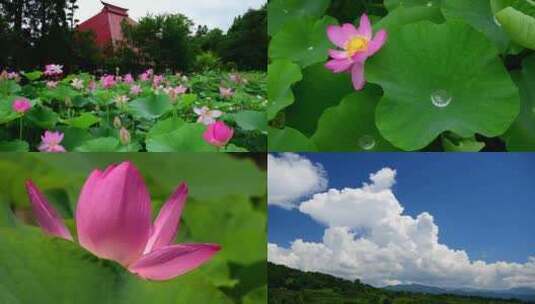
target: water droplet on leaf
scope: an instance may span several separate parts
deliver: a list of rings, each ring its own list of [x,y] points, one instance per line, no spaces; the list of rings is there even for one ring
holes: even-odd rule
[[[309,52],[310,51],[313,51],[315,49],[313,48],[315,47],[312,46],[308,47]]]
[[[360,147],[365,150],[371,150],[375,147],[376,143],[376,142],[373,136],[367,135],[363,135],[358,141]]]
[[[493,18],[495,24],[499,27],[503,26],[502,25],[496,17],[495,15]]]
[[[447,90],[437,90],[431,94],[431,100],[434,106],[441,108],[447,107],[451,102],[452,101],[452,97]]]

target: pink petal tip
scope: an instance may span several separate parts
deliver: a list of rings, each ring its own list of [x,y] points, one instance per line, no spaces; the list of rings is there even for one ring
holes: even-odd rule
[[[28,180],[25,185],[31,203],[32,209],[38,223],[45,233],[68,240],[74,240],[70,232],[62,221],[60,217],[54,209],[48,202],[44,196],[34,183],[30,180]]]
[[[221,248],[218,244],[181,244],[161,247],[142,257],[136,262],[129,266],[129,270],[143,278],[151,280],[168,280],[174,278],[197,268],[211,259]]]

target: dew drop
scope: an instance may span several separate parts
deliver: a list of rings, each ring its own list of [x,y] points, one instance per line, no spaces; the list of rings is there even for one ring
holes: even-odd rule
[[[427,4],[427,7],[432,7],[433,6],[433,2],[431,1],[430,0]]]
[[[363,135],[363,136],[359,138],[358,142],[360,147],[365,150],[371,150],[375,147],[376,143],[376,142],[373,136],[367,135]]]
[[[434,106],[441,108],[447,107],[450,104],[452,100],[452,96],[445,90],[437,90],[431,94],[431,100]]]
[[[502,25],[496,17],[495,15],[493,18],[494,23],[499,27],[503,26]]]
[[[311,45],[309,48],[308,46],[308,51],[313,51],[314,49],[313,45],[312,47]]]

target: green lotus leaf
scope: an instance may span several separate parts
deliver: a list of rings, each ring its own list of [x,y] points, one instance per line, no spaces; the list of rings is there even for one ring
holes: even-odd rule
[[[204,141],[203,134],[207,128],[204,125],[196,123],[193,124],[187,123],[180,119],[167,119],[158,122],[150,129],[146,140],[147,150],[150,152],[212,152],[216,150],[215,148]]]
[[[97,104],[97,101],[92,97],[88,97],[80,95],[77,95],[71,100],[73,107],[80,108],[82,108],[89,104]]]
[[[444,16],[449,20],[460,20],[469,24],[479,31],[485,34],[496,45],[500,52],[505,53],[511,43],[507,35],[496,21],[488,0],[472,0],[468,1],[464,0],[443,0],[442,9]]]
[[[268,302],[268,288],[266,286],[255,289],[243,297],[242,303],[245,304],[251,304],[264,303]]]
[[[421,21],[427,20],[436,23],[443,23],[445,20],[440,8],[440,6],[415,6],[409,7],[401,6],[396,9],[392,11],[373,26],[375,31],[382,29],[386,29],[387,31],[394,30],[404,25]]]
[[[243,130],[248,131],[252,131],[257,130],[263,132],[267,132],[267,121],[265,112],[253,111],[241,111],[231,115],[239,127]]]
[[[505,136],[507,147],[509,151],[535,151],[535,54],[523,60],[523,67],[522,71],[513,71],[513,78],[520,89],[521,103],[521,111],[519,116]]]
[[[512,41],[524,47],[535,50],[535,4],[533,4],[533,12],[530,11],[531,14],[527,14],[520,10],[518,10],[512,7],[508,7],[500,11],[496,15],[497,19],[509,36]]]
[[[430,7],[440,7],[441,1],[442,0],[385,0],[384,3],[385,7],[390,11],[392,11],[400,7],[410,8],[413,7],[423,7],[421,6]]]
[[[17,219],[11,210],[9,204],[5,203],[6,202],[1,202],[0,205],[0,228],[16,228],[18,224],[18,220]],[[2,197],[2,199],[7,199],[4,197]],[[1,288],[1,283],[0,286]]]
[[[490,0],[491,9],[493,13],[494,14],[507,7],[513,5],[514,2],[518,0]]]
[[[478,133],[488,137],[499,136],[505,132],[519,113],[519,96],[518,91],[498,56],[497,50],[487,38],[467,24],[449,21],[443,24],[437,25],[426,21],[405,26],[391,33],[385,47],[375,56],[368,61],[366,67],[366,78],[371,82],[381,85],[385,93],[377,108],[376,115],[376,123],[382,135],[395,146],[404,150],[416,150],[424,148],[445,131],[450,131],[464,138],[468,138]]]
[[[25,141],[17,140],[13,140],[15,141],[1,141],[0,144],[0,152],[28,152],[29,150],[29,144]]]
[[[46,129],[50,129],[54,127],[58,121],[59,117],[53,110],[47,107],[41,106],[35,106],[27,114],[26,118],[34,124],[41,128]]]
[[[81,144],[81,145],[74,149],[74,151],[79,152],[121,152],[125,153],[130,152],[138,152],[142,149],[138,142],[132,142],[126,145],[121,143],[118,138],[112,137],[99,137],[101,138],[91,139]]]
[[[32,71],[34,72],[23,73],[23,74],[28,80],[33,81],[37,80],[41,78],[43,74],[43,72],[39,71]]]
[[[290,86],[303,79],[299,66],[287,60],[277,60],[268,66],[268,97],[269,103],[267,111],[267,116],[269,120],[273,119],[281,109],[282,110],[294,102],[294,96]]]
[[[116,152],[130,153],[134,152],[138,152],[142,149],[141,145],[137,142],[134,142],[134,141],[130,143],[125,145],[120,145]]]
[[[79,146],[74,150],[77,152],[120,152],[122,146],[118,139],[113,137],[100,137],[102,138],[91,139],[85,142]]]
[[[128,108],[131,114],[136,117],[151,120],[156,119],[160,117],[164,114],[172,109],[172,105],[169,100],[169,97],[165,94],[161,94],[155,95],[155,94],[148,97],[144,97],[140,98],[134,100],[128,104]]]
[[[474,136],[470,138],[459,138],[456,136],[443,136],[442,141],[444,150],[447,152],[479,152],[485,147],[485,143],[481,142],[478,142]]]
[[[210,219],[211,225],[207,225],[206,222],[199,221],[195,221],[188,222],[188,228],[192,238],[199,241],[217,240],[224,250],[219,253],[217,258],[223,258],[224,261],[244,265],[260,262],[265,263],[266,253],[265,247],[267,242],[265,232],[266,224],[266,211],[256,210],[250,200],[242,196],[233,196],[225,198],[219,198],[216,200],[190,204],[184,209],[184,217],[192,219]],[[254,271],[255,274],[262,275],[266,275],[264,271]],[[213,227],[225,227],[225,229],[213,229]],[[220,211],[225,209],[225,213]],[[264,281],[260,278],[259,282]]]
[[[58,85],[56,88],[52,89],[46,89],[41,95],[42,98],[49,101],[54,100],[65,102],[66,99],[72,99],[76,96],[80,95],[81,94],[70,87],[71,86],[65,85]]]
[[[303,68],[317,63],[326,61],[328,57],[328,49],[332,46],[327,36],[327,27],[338,22],[332,17],[327,16],[319,20],[312,18],[296,18],[285,25],[273,38],[270,44],[269,51],[269,55],[272,60],[283,59],[287,59],[293,61]]]
[[[247,149],[237,146],[233,144],[228,144],[228,145],[224,147],[221,151],[222,152],[228,152],[232,153],[241,152],[250,152]]]
[[[100,122],[100,118],[90,113],[83,113],[83,114],[79,116],[65,121],[65,123],[73,127],[81,129],[87,129],[96,124]]]
[[[4,99],[0,99],[0,124],[3,124],[14,120],[18,118],[19,116],[20,115],[13,111],[12,107],[13,101],[17,98],[19,97],[16,96],[10,96]]]
[[[105,266],[89,253],[77,244],[57,238],[46,237],[39,231],[27,227],[23,229],[12,229],[6,228],[0,229],[0,264],[2,268],[0,275],[0,303],[38,303],[42,304],[73,303],[87,304],[92,303],[106,303],[114,296],[115,290],[119,287],[117,283],[119,278],[112,267],[119,267],[114,265]]]
[[[331,152],[356,151],[390,151],[395,150],[393,146],[384,139],[380,134],[375,124],[375,111],[377,103],[381,97],[381,90],[375,86],[369,86],[361,92],[351,94],[345,97],[339,105],[326,110],[320,119],[318,124],[318,128],[312,139],[316,145],[319,151]]]
[[[194,103],[198,98],[196,94],[185,94],[181,97],[180,101],[186,105],[188,105],[188,106]]]
[[[287,127],[283,129],[269,128],[269,134],[268,145],[269,151],[274,152],[309,152],[318,151],[311,139],[308,138],[300,132],[292,128]]]
[[[88,141],[94,138],[91,135],[87,130],[72,127],[62,126],[56,129],[64,134],[63,140],[60,144],[68,151],[74,151],[78,147],[87,141]]]
[[[13,95],[18,93],[21,89],[20,85],[18,85],[15,81],[11,80],[2,80],[4,81],[0,81],[0,97],[5,96]]]
[[[206,277],[201,276],[198,272],[193,272],[169,281],[159,282],[153,282],[131,278],[120,290],[117,298],[112,302],[119,304],[134,304],[157,303],[184,303],[231,304],[233,303],[230,298],[208,281]]]
[[[305,17],[320,18],[325,12],[329,6],[331,1],[329,0],[316,0],[312,1],[308,0],[274,0],[269,2],[268,7],[268,35],[274,36],[287,22],[296,18]]]
[[[318,121],[325,109],[339,104],[342,99],[348,94],[354,91],[349,74],[334,74],[321,64],[320,63],[303,70],[303,80],[294,87],[295,102],[291,106],[286,109],[286,123],[288,126],[298,130],[307,136],[312,136],[316,130]]]

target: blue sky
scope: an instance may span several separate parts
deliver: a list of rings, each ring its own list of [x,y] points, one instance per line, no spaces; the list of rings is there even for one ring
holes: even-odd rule
[[[369,180],[369,175],[387,166],[397,171],[396,183],[393,187],[394,194],[405,209],[404,213],[414,217],[423,212],[430,213],[439,229],[439,242],[453,249],[461,249],[466,251],[471,259],[480,259],[490,263],[501,261],[525,263],[528,257],[535,255],[535,154],[520,153],[474,154],[432,153],[397,153],[321,154],[300,154],[313,162],[321,163],[327,174],[329,188],[341,189],[346,187],[357,188]],[[289,210],[269,205],[269,242],[287,248],[291,242],[300,238],[306,241],[320,242],[326,227],[296,209]]]

